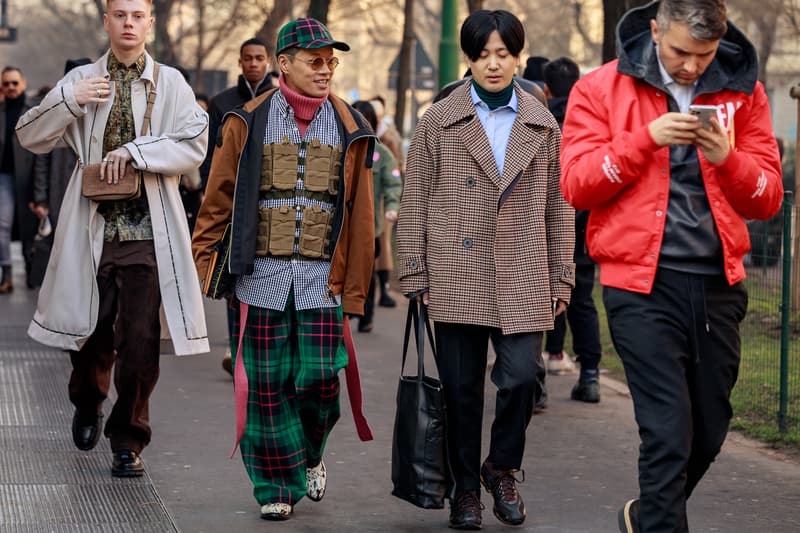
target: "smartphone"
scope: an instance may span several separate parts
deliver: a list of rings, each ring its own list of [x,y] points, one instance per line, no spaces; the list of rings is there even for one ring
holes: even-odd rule
[[[689,106],[689,113],[699,118],[703,127],[710,130],[713,129],[711,122],[712,117],[716,118],[718,109],[718,107],[713,105],[693,105],[695,104]]]

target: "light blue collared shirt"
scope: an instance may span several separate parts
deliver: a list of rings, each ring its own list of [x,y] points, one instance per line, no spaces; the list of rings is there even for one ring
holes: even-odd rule
[[[684,113],[688,113],[688,109],[694,98],[699,79],[691,85],[682,85],[674,81],[666,70],[661,61],[658,51],[658,45],[655,45],[658,65],[662,80],[666,89],[672,94],[679,108],[680,112]]]
[[[492,150],[499,174],[502,176],[507,146],[513,124],[516,118],[518,110],[518,99],[514,90],[508,104],[491,111],[487,104],[481,100],[470,81],[470,91],[472,100],[475,105],[477,115],[482,125]]]

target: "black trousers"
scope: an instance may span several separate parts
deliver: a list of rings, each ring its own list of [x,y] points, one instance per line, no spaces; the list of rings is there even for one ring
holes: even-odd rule
[[[374,316],[375,300],[375,290],[376,282],[375,269],[373,264],[373,268],[367,295],[365,302],[364,314],[360,320],[366,324],[372,322]],[[379,258],[381,253],[380,236],[375,238],[375,259]]]
[[[639,476],[640,498],[640,530],[644,533],[688,532],[686,501],[717,455],[725,439],[732,413],[729,397],[737,378],[740,359],[739,324],[746,313],[747,293],[741,283],[730,287],[723,276],[702,276],[659,268],[650,296],[612,288],[604,287],[604,301],[614,345],[624,364],[640,435]]]
[[[113,368],[114,385],[118,395],[105,426],[105,435],[110,438],[112,451],[129,449],[138,453],[150,442],[151,430],[149,423],[149,399],[159,376],[160,325],[159,319],[160,291],[153,241],[115,241],[105,242],[97,276],[99,288],[99,307],[97,327],[80,351],[70,352],[73,369],[69,384],[69,396],[76,409],[88,414],[101,412],[103,402],[107,397]]]
[[[574,351],[583,369],[597,369],[601,358],[601,348],[598,317],[592,294],[593,290],[595,270],[594,264],[576,266],[575,277],[575,286],[572,291],[570,304],[565,312],[555,318],[554,329],[546,334],[545,351],[554,354],[559,353],[563,350],[567,321],[572,333]]]
[[[473,325],[435,322],[438,372],[444,387],[448,421],[448,443],[455,491],[480,489],[481,443],[485,377],[487,361],[488,342],[491,337],[497,357],[491,373],[491,380],[497,387],[495,418],[492,424],[489,454],[486,460],[498,468],[504,470],[520,468],[524,451],[526,431],[533,412],[535,383],[538,367],[535,355],[541,351],[542,333],[503,335],[499,329]]]

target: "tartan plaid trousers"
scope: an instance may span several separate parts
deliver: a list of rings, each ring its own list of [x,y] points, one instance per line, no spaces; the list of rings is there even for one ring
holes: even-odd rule
[[[260,505],[279,502],[293,505],[306,494],[306,467],[319,464],[327,438],[340,415],[338,372],[347,365],[348,356],[343,341],[343,312],[341,307],[312,309],[299,311],[294,308],[291,291],[285,311],[275,311],[250,305],[242,346],[242,356],[248,378],[247,419],[240,445],[241,455],[249,476],[254,485],[254,496]],[[230,304],[234,319],[231,335],[231,346],[235,364],[240,325],[239,301],[232,297]]]

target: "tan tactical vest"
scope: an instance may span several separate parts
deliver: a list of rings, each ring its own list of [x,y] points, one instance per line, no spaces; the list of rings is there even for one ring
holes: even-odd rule
[[[316,205],[304,207],[299,198],[308,198],[334,206],[338,192],[342,153],[342,147],[323,144],[317,139],[308,144],[304,162],[299,156],[301,145],[291,143],[285,136],[282,142],[264,145],[263,150],[260,186],[260,199],[279,200],[280,207],[259,208],[260,220],[258,226],[256,256],[269,256],[327,260],[331,257],[329,248],[333,217],[333,206],[329,211]],[[304,185],[303,189],[297,189],[297,182],[301,179]]]

